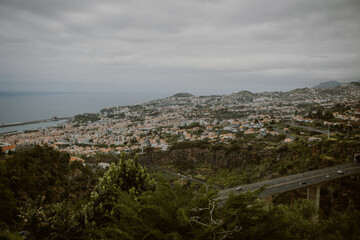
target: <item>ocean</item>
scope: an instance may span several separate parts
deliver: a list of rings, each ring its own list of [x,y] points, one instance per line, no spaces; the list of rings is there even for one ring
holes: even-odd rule
[[[71,92],[0,92],[0,123],[9,123],[30,121],[37,120],[49,119],[55,116],[60,117],[71,117],[78,114],[85,113],[94,113],[99,112],[102,108],[123,105],[128,105],[146,102],[168,96],[171,96],[164,94],[142,93],[95,93],[83,92],[79,93]],[[44,123],[24,125],[12,127],[0,128],[0,133],[21,130],[28,130],[43,127],[47,127],[56,125],[60,122],[52,122],[48,123]]]

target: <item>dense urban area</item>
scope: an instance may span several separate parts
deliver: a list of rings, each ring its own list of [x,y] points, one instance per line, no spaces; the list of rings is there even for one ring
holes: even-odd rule
[[[280,136],[284,142],[288,143],[300,138],[309,141],[316,141],[322,139],[305,133],[306,128],[300,131],[300,125],[315,128],[325,132],[332,136],[339,132],[346,134],[350,125],[357,127],[360,120],[360,111],[358,107],[360,92],[358,84],[354,83],[334,89],[320,89],[312,88],[298,89],[287,92],[268,92],[256,94],[244,91],[228,95],[202,96],[198,97],[185,93],[180,93],[167,98],[136,105],[112,107],[102,109],[99,113],[93,113],[78,115],[71,121],[60,127],[37,130],[1,137],[4,149],[13,149],[18,145],[30,144],[47,145],[69,153],[73,156],[83,155],[88,157],[98,153],[138,152],[150,148],[166,151],[170,146],[179,142],[206,140],[210,142],[229,144],[232,140],[249,135],[259,138],[269,136]]]
[[[262,191],[232,193],[226,202],[219,203],[217,196],[219,190],[352,162],[360,151],[360,82],[352,82],[329,88],[304,88],[283,92],[270,92],[254,93],[243,91],[228,95],[194,96],[188,93],[179,93],[169,97],[137,105],[106,107],[98,113],[78,114],[61,126],[0,135],[1,159],[0,200],[2,239],[241,239],[360,239],[360,189],[359,174],[334,180],[321,188],[320,209],[306,199],[306,189],[300,189],[275,195],[270,204],[256,196]]]

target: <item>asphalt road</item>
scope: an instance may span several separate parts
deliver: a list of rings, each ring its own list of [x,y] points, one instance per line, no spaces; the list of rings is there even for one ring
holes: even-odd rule
[[[265,186],[265,190],[260,193],[258,197],[263,197],[270,196],[276,194],[294,190],[323,184],[339,178],[350,176],[354,174],[360,174],[360,163],[356,162],[352,162],[347,164],[339,165],[332,167],[325,168],[288,176],[276,178],[277,179],[268,180],[256,183],[245,185],[222,190],[219,191],[219,200],[226,200],[230,193],[234,193],[251,191],[255,191]],[[170,170],[162,168],[158,166],[154,165],[144,164],[148,167],[157,169],[171,175],[186,179],[203,184],[208,184],[205,181],[170,171]],[[338,174],[338,170],[342,170],[342,174]],[[221,189],[221,187],[214,185],[215,188]],[[241,187],[240,191],[235,190],[239,187]]]
[[[320,185],[330,181],[355,174],[360,174],[360,163],[353,162],[348,164],[339,165],[335,167],[330,167],[294,175],[287,176],[261,182],[241,186],[243,188],[239,191],[235,191],[240,186],[220,191],[219,194],[221,199],[226,199],[229,194],[233,192],[237,193],[239,192],[254,191],[264,186],[267,188],[259,194],[259,197],[264,197],[293,190],[302,188],[306,188],[312,186]],[[337,170],[341,170],[344,174],[339,174]]]
[[[323,134],[328,134],[328,130],[323,130],[310,127],[301,125],[288,121],[289,122],[285,122],[285,124],[295,127],[297,127],[311,131]],[[331,133],[336,133],[336,131],[332,131]]]

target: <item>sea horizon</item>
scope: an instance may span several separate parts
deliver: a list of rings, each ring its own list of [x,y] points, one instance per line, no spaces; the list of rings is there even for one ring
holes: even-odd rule
[[[137,104],[168,96],[165,94],[136,92],[65,92],[61,91],[57,92],[45,91],[0,91],[0,108],[2,112],[0,116],[0,124],[5,124],[9,123],[33,121],[46,119],[50,119],[56,116],[59,117],[72,117],[78,114],[89,113],[98,113],[102,108]]]

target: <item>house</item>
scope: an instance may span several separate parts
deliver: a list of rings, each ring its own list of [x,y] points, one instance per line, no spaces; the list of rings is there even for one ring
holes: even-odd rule
[[[2,147],[2,152],[3,154],[7,154],[11,151],[15,151],[16,147],[16,145],[12,145],[8,146]]]
[[[310,142],[317,141],[321,141],[322,139],[318,137],[311,137],[307,140]]]
[[[110,166],[110,164],[109,163],[101,162],[97,164],[99,165],[99,166],[105,169],[106,168]]]
[[[284,142],[287,143],[289,143],[293,141],[293,139],[291,138],[285,138]]]
[[[210,131],[213,130],[213,126],[206,126],[206,130]]]
[[[78,144],[88,144],[89,142],[89,138],[83,137],[85,138],[78,138],[77,141]]]
[[[246,135],[251,134],[255,134],[255,131],[253,130],[246,130],[245,133]]]
[[[169,147],[170,146],[166,144],[162,144],[161,147],[162,151],[167,151]]]
[[[185,139],[190,139],[191,138],[191,134],[190,133],[186,133],[185,131],[185,137],[184,135]]]
[[[267,130],[265,128],[261,128],[260,131],[260,136],[266,136],[267,134]]]
[[[73,156],[71,157],[70,158],[70,162],[78,161],[82,162],[85,162],[85,160],[78,157]]]

